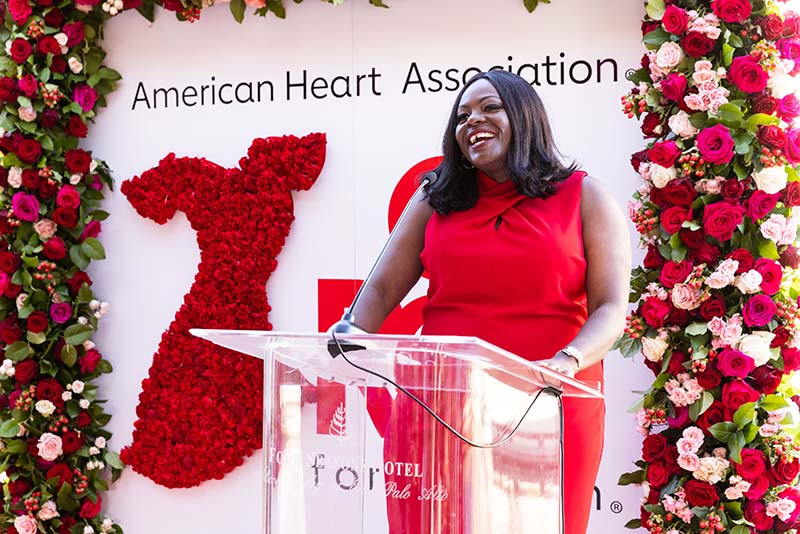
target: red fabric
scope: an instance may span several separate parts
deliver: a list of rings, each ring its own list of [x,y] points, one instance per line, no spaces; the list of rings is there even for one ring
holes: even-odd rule
[[[586,262],[584,255],[580,209],[581,186],[584,173],[577,172],[560,184],[556,194],[546,199],[533,199],[520,195],[512,182],[499,183],[479,173],[480,197],[472,209],[443,216],[434,213],[427,225],[421,261],[430,275],[429,300],[423,310],[423,334],[476,336],[530,360],[548,359],[573,339],[587,319],[585,282]],[[565,399],[565,510],[567,534],[585,534],[603,443],[605,406],[602,400]],[[458,519],[445,500],[438,510],[404,510],[402,518],[390,511],[393,533],[437,523],[451,526],[446,531],[458,532]],[[577,379],[602,384],[602,363],[579,372]],[[397,422],[411,407],[398,406],[409,403],[399,395],[393,416]],[[461,453],[443,462],[441,468],[452,473],[459,465]],[[412,448],[417,439],[409,437],[407,447]]]

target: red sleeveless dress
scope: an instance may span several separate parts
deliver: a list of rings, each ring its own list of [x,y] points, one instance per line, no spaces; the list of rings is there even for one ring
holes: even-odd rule
[[[558,185],[557,193],[545,199],[533,199],[518,193],[512,181],[499,183],[479,172],[479,198],[475,206],[467,210],[446,215],[433,214],[425,228],[425,246],[420,258],[430,276],[429,299],[423,310],[423,334],[476,336],[532,361],[550,358],[571,342],[587,319],[586,274],[580,207],[583,172],[577,172]],[[603,446],[605,407],[603,400],[565,399],[565,502],[566,534],[585,534]],[[602,385],[603,372],[602,362],[581,371],[575,378]]]

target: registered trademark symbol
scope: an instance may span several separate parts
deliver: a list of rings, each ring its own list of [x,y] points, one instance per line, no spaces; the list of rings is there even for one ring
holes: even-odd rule
[[[623,506],[621,502],[617,501],[613,501],[610,505],[610,510],[614,513],[618,514],[622,512],[623,508]]]

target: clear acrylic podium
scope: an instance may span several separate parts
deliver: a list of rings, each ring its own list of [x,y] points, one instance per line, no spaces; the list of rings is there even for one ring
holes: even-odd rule
[[[270,534],[362,533],[367,534],[556,534],[561,532],[561,425],[560,400],[553,393],[553,385],[565,396],[602,398],[595,384],[584,384],[527,361],[476,338],[429,336],[340,335],[338,340],[352,366],[337,350],[327,334],[298,334],[261,331],[192,330],[194,334],[225,347],[265,359],[264,435],[266,510],[264,532]],[[392,383],[402,387],[428,407],[434,416]]]

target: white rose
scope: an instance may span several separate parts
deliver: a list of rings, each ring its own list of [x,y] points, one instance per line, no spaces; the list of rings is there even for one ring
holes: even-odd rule
[[[663,339],[659,337],[657,338],[651,338],[646,336],[641,339],[642,343],[642,352],[647,359],[654,362],[660,362],[664,354],[669,344]]]
[[[677,171],[674,167],[666,168],[656,164],[652,164],[649,170],[651,179],[656,188],[662,188],[677,177]]]
[[[56,407],[51,401],[47,400],[41,400],[36,402],[35,409],[41,414],[46,417],[49,417],[54,412]]]
[[[38,453],[41,458],[47,461],[54,461],[63,453],[62,444],[62,438],[49,432],[41,435],[37,443]]]
[[[775,336],[774,333],[763,331],[757,331],[750,334],[742,336],[738,343],[738,350],[748,355],[754,360],[756,367],[762,366],[772,359],[773,355],[770,349],[770,345]]]
[[[95,439],[94,443],[96,447],[101,448],[101,449],[106,447],[106,440],[104,437],[100,436]]]
[[[785,74],[772,75],[768,80],[767,85],[773,97],[781,99],[790,94],[797,93],[799,88],[797,79],[792,76]]]
[[[70,57],[68,60],[68,65],[70,69],[74,74],[79,74],[83,69],[83,64],[78,59],[74,57]]]
[[[87,399],[80,399],[79,404],[79,406],[83,409],[88,409],[90,405],[90,401]]]
[[[733,281],[733,277],[718,271],[716,271],[706,278],[705,283],[710,287],[714,289],[720,289],[725,287]]]
[[[683,49],[677,43],[671,42],[663,43],[655,55],[655,64],[661,69],[665,71],[669,71],[678,65],[684,58]]]
[[[44,521],[60,516],[59,512],[58,514],[56,503],[52,500],[48,500],[42,505],[41,509],[37,514],[38,518]]]
[[[745,294],[751,294],[759,292],[761,290],[760,286],[763,280],[761,274],[757,271],[753,269],[737,276],[734,281],[734,286],[740,291]]]
[[[754,179],[758,188],[768,194],[774,194],[780,192],[786,187],[787,181],[787,173],[784,166],[779,166],[767,167],[754,174]]]
[[[35,109],[31,106],[21,106],[18,110],[18,115],[21,120],[25,122],[32,122],[37,118],[37,113]]]
[[[22,515],[16,517],[14,521],[14,526],[19,534],[35,534],[38,532],[38,528],[37,521],[33,518],[27,515]]]
[[[22,183],[22,169],[19,167],[10,167],[7,180],[10,186],[14,188],[19,188]]]
[[[692,125],[689,119],[689,115],[685,112],[681,110],[676,114],[672,116],[668,119],[668,124],[670,128],[675,134],[684,139],[690,138],[696,135],[699,130]]]
[[[102,529],[105,531],[110,531],[113,527],[114,523],[113,522],[110,518],[105,518],[102,523]]]
[[[70,391],[65,391],[63,392],[62,393],[62,400],[66,402],[72,399],[72,392]]]
[[[79,380],[75,380],[71,385],[71,389],[74,393],[78,393],[79,394],[83,392],[85,386],[84,382],[83,382]]]

